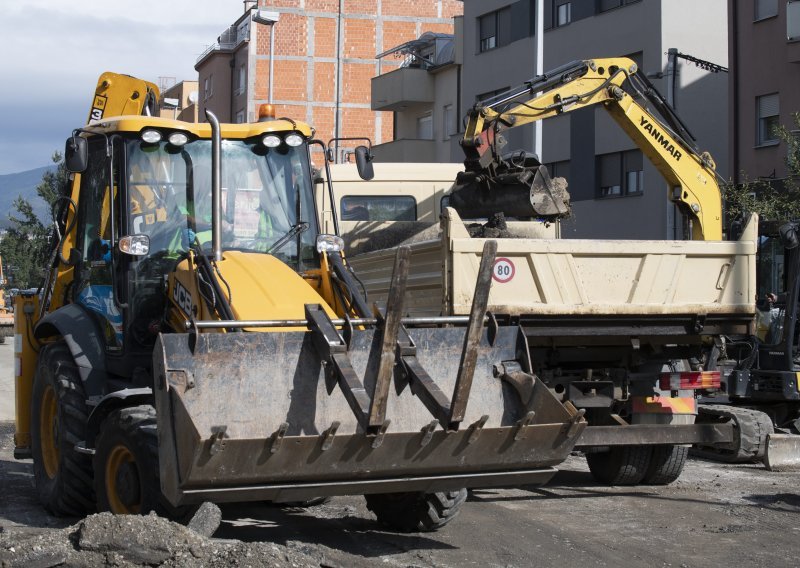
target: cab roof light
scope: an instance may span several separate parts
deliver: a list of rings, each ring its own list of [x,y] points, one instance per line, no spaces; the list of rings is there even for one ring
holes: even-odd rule
[[[278,135],[272,134],[266,134],[262,139],[262,143],[268,148],[275,148],[281,145],[282,141]]]
[[[302,145],[304,141],[304,137],[300,134],[295,132],[287,135],[285,139],[286,144],[291,147],[296,147]]]
[[[261,122],[275,120],[276,115],[274,106],[271,104],[263,104],[259,106],[258,117],[258,121]]]
[[[154,144],[160,142],[162,139],[162,134],[158,130],[150,129],[146,129],[141,132],[141,138],[145,143]]]
[[[188,141],[188,137],[185,133],[181,132],[172,132],[168,137],[168,142],[172,145],[178,147],[185,145]]]

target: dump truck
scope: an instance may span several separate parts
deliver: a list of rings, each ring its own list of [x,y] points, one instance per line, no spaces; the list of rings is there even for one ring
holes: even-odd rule
[[[72,176],[60,197],[53,262],[39,295],[23,294],[15,302],[17,347],[15,458],[32,460],[37,497],[54,514],[75,515],[97,510],[123,514],[153,511],[180,519],[199,503],[252,501],[301,502],[332,495],[363,494],[379,521],[399,530],[436,530],[455,517],[470,487],[503,487],[547,482],[570,452],[587,423],[579,411],[557,399],[534,375],[523,330],[486,316],[496,242],[485,243],[472,307],[466,316],[404,318],[410,248],[397,249],[389,302],[368,305],[345,257],[335,215],[331,218],[334,234],[322,234],[314,194],[312,158],[328,154],[310,126],[290,118],[276,118],[269,104],[261,108],[261,121],[245,124],[222,124],[207,110],[207,123],[195,124],[151,116],[160,93],[153,83],[109,72],[98,80],[87,125],[75,129],[66,141],[65,163]],[[366,146],[355,150],[362,177],[371,177]]]
[[[359,242],[361,253],[349,257],[372,301],[388,297],[388,265],[396,249],[385,246],[389,234],[401,235],[399,243],[412,249],[406,316],[463,315],[475,292],[471,283],[487,236],[498,243],[488,308],[492,318],[523,327],[537,377],[563,402],[583,411],[589,423],[576,447],[585,451],[590,469],[598,480],[612,484],[669,483],[680,477],[691,443],[763,455],[767,448],[766,414],[750,421],[748,409],[707,407],[698,415],[698,397],[722,388],[720,370],[711,364],[715,343],[721,336],[748,336],[754,333],[758,220],[751,216],[737,241],[722,241],[721,195],[711,155],[700,151],[685,126],[629,58],[575,61],[479,104],[468,113],[464,138],[465,172],[458,174],[438,226],[394,222],[372,226],[381,235],[379,251]],[[606,110],[666,178],[669,198],[683,215],[687,240],[663,241],[558,239],[558,221],[569,214],[569,196],[562,181],[553,180],[535,155],[504,151],[504,130],[594,105]]]

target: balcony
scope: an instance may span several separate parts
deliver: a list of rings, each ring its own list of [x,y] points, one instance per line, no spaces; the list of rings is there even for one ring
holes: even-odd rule
[[[408,139],[403,139],[372,146],[372,152],[377,162],[436,162],[436,141],[432,140]]]
[[[413,67],[403,67],[371,79],[371,109],[378,111],[403,111],[410,105],[421,103],[433,103],[435,99],[434,78],[428,71]]]

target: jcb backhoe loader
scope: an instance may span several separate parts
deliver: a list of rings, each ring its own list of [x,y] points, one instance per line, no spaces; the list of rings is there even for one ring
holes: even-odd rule
[[[343,255],[340,237],[319,233],[312,182],[311,145],[326,149],[308,125],[287,118],[247,124],[220,124],[210,111],[206,125],[149,117],[159,91],[150,83],[109,73],[99,80],[88,125],[72,132],[64,154],[73,178],[61,197],[59,239],[42,295],[18,299],[16,329],[20,346],[16,396],[16,457],[33,457],[36,488],[43,504],[55,514],[79,514],[96,509],[122,513],[181,513],[182,507],[206,501],[295,501],[329,495],[362,494],[380,521],[402,530],[434,530],[452,519],[465,499],[465,488],[510,486],[546,482],[569,453],[585,425],[580,412],[560,402],[533,376],[524,336],[517,326],[503,325],[486,313],[495,243],[485,246],[472,313],[461,317],[401,318],[408,263],[408,249],[398,251],[390,300],[385,306],[368,306]],[[364,147],[356,153],[366,177],[370,166]]]

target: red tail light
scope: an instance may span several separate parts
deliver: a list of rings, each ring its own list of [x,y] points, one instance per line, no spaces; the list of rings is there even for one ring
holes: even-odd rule
[[[712,389],[720,388],[721,382],[720,371],[704,371],[702,372],[686,372],[662,373],[660,379],[660,390],[666,390]]]

